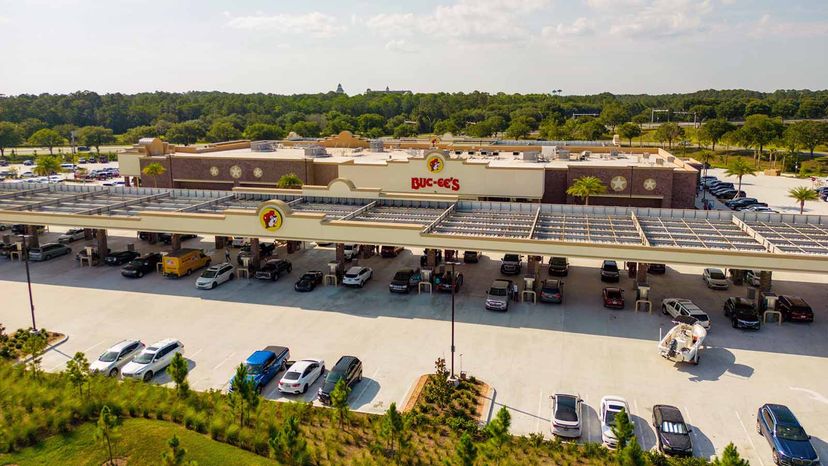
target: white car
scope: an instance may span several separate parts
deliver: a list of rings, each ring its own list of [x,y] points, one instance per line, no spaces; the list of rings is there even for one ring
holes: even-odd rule
[[[363,287],[368,280],[372,278],[373,271],[370,267],[355,266],[350,268],[349,268],[344,277],[342,283],[346,286],[350,286]]]
[[[278,388],[280,392],[288,394],[303,394],[307,392],[308,388],[316,382],[318,378],[325,373],[325,364],[324,360],[318,359],[303,359],[291,365],[278,383]]]
[[[344,244],[344,257],[346,261],[350,261],[354,259],[358,255],[359,251],[359,246],[355,244]]]
[[[128,363],[145,348],[144,344],[137,340],[123,340],[109,348],[94,361],[90,365],[90,371],[93,373],[98,373],[110,376],[115,378],[119,373],[121,368]]]
[[[612,429],[615,417],[622,409],[630,416],[629,411],[629,406],[624,398],[617,396],[606,396],[601,399],[600,408],[600,414],[602,438],[602,442],[609,448],[616,448],[618,441]]]
[[[84,229],[74,228],[75,229],[70,229],[66,232],[62,234],[58,237],[58,242],[65,243],[72,242],[78,240],[82,240],[85,238],[85,234]]]
[[[745,282],[751,286],[756,287],[760,286],[760,271],[748,270],[747,269],[745,277]]]
[[[721,269],[715,268],[705,268],[703,274],[703,279],[709,288],[714,289],[723,289],[725,290],[729,288],[729,284],[727,278],[725,274]]]
[[[223,283],[233,279],[235,271],[235,267],[229,263],[223,263],[209,266],[196,281],[196,287],[200,289],[212,289]]]
[[[776,211],[769,207],[765,206],[752,206],[745,209],[744,210],[744,211],[753,212],[774,213],[776,213]]]
[[[233,237],[232,241],[231,242],[231,247],[236,248],[241,248],[247,241],[248,240],[244,237]]]
[[[553,403],[551,421],[551,430],[553,434],[562,437],[573,438],[577,438],[581,436],[582,399],[578,395],[562,394],[556,394],[552,396]]]
[[[138,379],[148,382],[158,373],[163,371],[171,362],[176,353],[183,353],[184,347],[180,341],[173,339],[164,339],[146,348],[131,361],[122,368],[121,373],[124,378],[129,378]]]
[[[675,298],[668,298],[663,300],[662,305],[662,311],[663,313],[672,317],[677,317],[681,315],[695,318],[702,327],[706,329],[710,329],[710,321],[709,316],[689,299]]]

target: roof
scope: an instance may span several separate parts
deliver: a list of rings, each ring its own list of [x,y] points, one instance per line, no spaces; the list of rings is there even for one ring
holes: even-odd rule
[[[266,350],[257,350],[249,356],[246,360],[247,364],[264,364],[273,354],[273,352]]]
[[[340,358],[334,366],[332,370],[336,370],[337,368],[341,369],[343,368],[342,366],[350,365],[353,361],[357,359],[357,357],[353,356],[346,355],[341,357]]]
[[[667,405],[655,405],[653,408],[654,411],[660,411],[661,415],[663,421],[678,423],[679,422],[684,422],[684,420],[679,409],[673,406]]]
[[[177,340],[172,338],[167,338],[156,342],[145,349],[149,350],[151,348],[156,348],[156,350],[169,345],[177,342]]]
[[[795,425],[799,425],[798,421],[790,409],[786,406],[779,404],[767,404],[768,409],[771,411],[778,423],[782,424]]]
[[[132,344],[137,342],[137,340],[124,340],[122,341],[117,343],[113,345],[109,348],[109,350],[118,351],[120,351]]]

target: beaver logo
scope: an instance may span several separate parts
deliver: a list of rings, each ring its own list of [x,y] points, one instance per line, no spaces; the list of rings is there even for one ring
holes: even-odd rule
[[[444,168],[445,163],[442,157],[436,154],[427,158],[426,162],[428,171],[434,174],[441,172]]]
[[[262,225],[266,230],[271,231],[275,231],[281,228],[283,222],[283,218],[281,212],[274,208],[268,207],[263,210],[260,214],[260,221]]]

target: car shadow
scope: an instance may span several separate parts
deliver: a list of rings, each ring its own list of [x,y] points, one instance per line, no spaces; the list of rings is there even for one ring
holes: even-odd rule
[[[381,386],[378,381],[364,376],[361,381],[352,386],[351,397],[349,404],[352,409],[356,410],[370,405],[379,393]],[[381,406],[372,406],[376,408],[384,408]]]
[[[653,450],[657,444],[656,434],[649,421],[642,417],[634,414],[630,414],[630,417],[635,426],[635,431],[636,437],[643,450]]]
[[[712,442],[697,425],[688,424],[688,428],[692,431],[690,433],[693,445],[693,456],[709,459],[716,455],[716,449]]]
[[[164,385],[174,383],[167,371],[169,366],[154,374],[150,382],[157,385]],[[197,363],[195,361],[188,358],[184,358],[187,362],[188,366],[188,373],[190,373],[197,367]]]
[[[828,458],[828,442],[827,442],[816,436],[811,436],[810,441],[820,459]]]

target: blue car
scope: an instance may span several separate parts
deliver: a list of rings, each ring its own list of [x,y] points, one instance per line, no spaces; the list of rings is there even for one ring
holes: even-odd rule
[[[248,370],[248,374],[247,378],[253,382],[257,392],[261,393],[265,387],[278,373],[286,368],[289,355],[289,349],[285,347],[275,346],[269,346],[262,350],[256,351],[249,356],[244,363]],[[230,381],[228,385],[228,389],[231,393],[234,390],[233,383],[234,376]]]
[[[759,408],[757,415],[757,430],[769,443],[772,449],[773,460],[776,465],[819,465],[819,458],[814,448],[810,442],[810,438],[792,412],[785,406],[777,404],[766,404]]]

